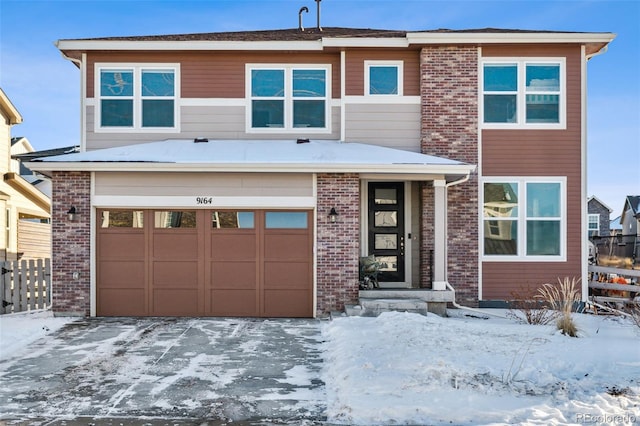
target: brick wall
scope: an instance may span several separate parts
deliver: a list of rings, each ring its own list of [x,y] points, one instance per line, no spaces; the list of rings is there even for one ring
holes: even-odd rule
[[[423,153],[457,160],[478,165],[478,55],[476,47],[443,46],[423,47],[421,54],[421,103],[422,107],[421,148]],[[456,290],[458,303],[475,306],[478,299],[478,184],[475,173],[468,182],[448,188],[448,281]],[[422,286],[428,277],[424,262],[433,246],[432,221],[433,188],[427,182],[422,188],[422,269]]]
[[[52,308],[55,315],[72,315],[89,316],[90,310],[90,173],[86,172],[53,172],[52,213]],[[77,221],[68,221],[67,212],[73,205],[77,209],[78,217]],[[79,272],[79,278],[73,279],[73,272]]]
[[[334,311],[342,311],[345,304],[356,304],[358,300],[358,263],[359,257],[360,219],[359,176],[355,174],[345,174],[332,173],[328,174],[318,174],[317,179],[317,309],[319,316]],[[327,216],[333,206],[337,210],[338,216],[336,223],[331,223]]]

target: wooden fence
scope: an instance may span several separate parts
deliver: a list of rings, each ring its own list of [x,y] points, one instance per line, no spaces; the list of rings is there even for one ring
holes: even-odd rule
[[[589,265],[588,269],[589,273],[589,280],[590,300],[597,303],[612,303],[620,305],[630,304],[634,303],[634,298],[640,294],[640,270],[636,269],[626,269]]]
[[[2,304],[0,307],[0,314],[13,313],[37,309],[47,309],[51,304],[51,266],[50,259],[29,259],[31,260],[9,261],[0,262],[1,267],[0,284],[0,296],[2,300]]]

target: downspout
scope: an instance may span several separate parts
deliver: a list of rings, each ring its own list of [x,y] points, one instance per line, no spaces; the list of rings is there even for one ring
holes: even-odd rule
[[[480,309],[468,307],[460,305],[456,302],[456,291],[450,283],[446,279],[445,283],[446,287],[453,293],[453,301],[449,302],[457,309],[466,310],[481,314],[493,316],[500,318],[506,319],[508,317],[490,312],[487,312]],[[467,182],[470,178],[470,174],[468,174],[460,179],[447,183],[444,187],[448,189],[449,187]]]

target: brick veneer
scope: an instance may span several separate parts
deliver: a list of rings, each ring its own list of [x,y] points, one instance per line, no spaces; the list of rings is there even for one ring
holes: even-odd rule
[[[360,227],[359,174],[345,174],[331,173],[317,175],[317,311],[320,316],[333,311],[342,311],[345,304],[355,304],[358,300],[358,270]],[[331,223],[327,215],[333,206],[339,214],[336,223]]]
[[[52,204],[52,308],[55,315],[89,316],[90,312],[90,186],[91,178],[89,172],[54,172],[52,178],[53,183]],[[69,221],[67,212],[73,205],[77,209],[78,217],[77,221]],[[73,279],[73,272],[79,272],[79,278]]]
[[[421,52],[421,149],[423,153],[457,160],[472,164],[478,164],[478,57],[477,47],[455,46],[424,47]],[[456,290],[458,303],[476,305],[478,298],[478,182],[475,173],[468,182],[448,188],[448,281]],[[430,274],[426,268],[429,252],[433,247],[433,187],[428,183],[422,185],[422,252],[423,272],[421,276],[423,287]]]

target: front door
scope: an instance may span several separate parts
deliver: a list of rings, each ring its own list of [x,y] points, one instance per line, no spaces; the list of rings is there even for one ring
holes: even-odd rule
[[[404,182],[370,182],[368,186],[368,255],[373,254],[381,265],[378,281],[383,282],[405,282],[405,250],[404,207]]]

